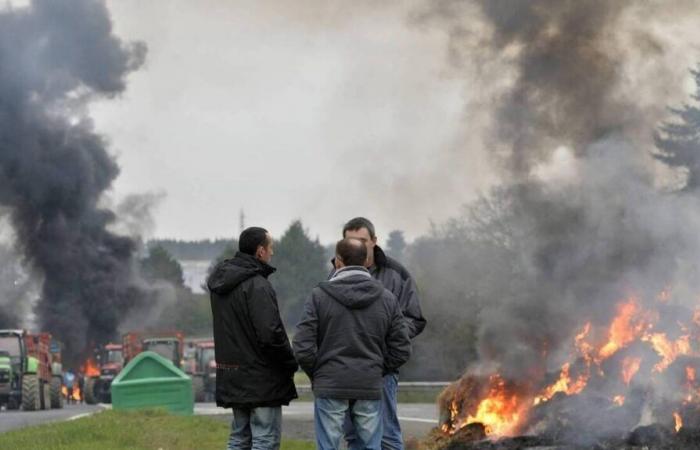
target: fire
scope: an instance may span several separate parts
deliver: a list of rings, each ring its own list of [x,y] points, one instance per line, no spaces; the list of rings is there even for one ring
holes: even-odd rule
[[[696,369],[690,365],[685,368],[686,374],[686,383],[685,387],[688,393],[685,400],[685,404],[691,402],[695,393]]]
[[[622,365],[622,378],[625,384],[628,385],[630,384],[631,380],[634,376],[639,370],[641,362],[641,358],[628,357],[623,360]]]
[[[449,424],[443,424],[442,428],[444,432],[452,434],[471,423],[482,423],[487,434],[501,436],[515,431],[520,424],[523,417],[522,411],[524,406],[523,397],[507,386],[505,381],[500,375],[496,374],[489,377],[488,382],[488,389],[482,398],[469,404],[475,405],[467,411],[461,411],[457,402],[453,400],[449,404],[450,416]],[[476,394],[474,392],[470,392],[466,395]],[[467,412],[466,417],[462,414],[463,412]]]
[[[487,397],[480,402],[475,415],[469,415],[464,425],[477,422],[482,423],[485,427],[487,434],[503,435],[508,433],[512,429],[519,423],[519,403],[518,396],[514,394],[508,394],[506,389],[504,380],[498,375],[495,375],[490,378],[490,388]]]
[[[588,380],[587,374],[582,374],[578,376],[576,380],[572,382],[569,371],[570,371],[570,363],[565,363],[562,367],[559,378],[556,382],[545,389],[542,394],[536,397],[533,402],[534,405],[550,400],[557,392],[562,392],[568,395],[578,394],[586,387]]]
[[[637,339],[650,325],[645,315],[641,313],[636,298],[631,298],[626,302],[619,305],[616,317],[613,319],[608,332],[608,342],[599,350],[597,359],[599,362],[608,358]]]
[[[654,366],[654,372],[663,372],[668,366],[674,362],[679,355],[686,355],[691,352],[690,337],[689,335],[682,336],[674,341],[669,340],[667,336],[663,333],[654,333],[643,336],[642,341],[650,342],[655,351],[662,357],[662,360]]]
[[[489,377],[466,375],[455,388],[445,392],[446,401],[442,401],[443,411],[449,412],[449,420],[442,427],[444,432],[452,434],[470,423],[482,423],[488,434],[501,436],[510,434],[528,426],[528,417],[538,421],[541,414],[530,414],[532,408],[546,408],[545,404],[559,393],[571,396],[584,393],[587,389],[598,389],[602,385],[619,387],[631,385],[632,380],[638,377],[645,383],[652,383],[682,356],[700,358],[700,349],[696,344],[700,339],[700,307],[675,324],[661,321],[664,310],[658,311],[652,307],[646,308],[638,297],[629,297],[617,304],[615,314],[608,323],[596,325],[588,321],[573,337],[571,353],[560,369],[555,380],[546,385],[543,378],[521,386],[517,380],[504,380],[496,371]],[[695,366],[687,365],[685,369],[685,383],[678,386],[678,406],[700,400],[700,393]],[[609,397],[612,405],[625,406],[627,392]],[[603,367],[624,384],[607,385]],[[671,302],[670,288],[663,291],[656,300],[663,304]],[[677,432],[684,425],[679,411],[673,414]],[[603,363],[616,354],[621,357],[617,367]],[[547,359],[550,347],[546,342],[542,349],[542,361]],[[645,346],[655,352],[640,351]]]
[[[99,377],[100,375],[100,371],[99,367],[92,359],[88,359],[84,364],[83,368],[83,372],[86,378],[87,377]]]
[[[675,431],[677,432],[681,429],[683,425],[683,421],[681,416],[678,412],[674,412],[673,415],[675,423]]]
[[[79,388],[80,387],[74,386],[71,398],[77,402],[81,401],[81,392]],[[65,385],[63,386],[62,386],[61,390],[63,397],[68,398],[68,389]]]

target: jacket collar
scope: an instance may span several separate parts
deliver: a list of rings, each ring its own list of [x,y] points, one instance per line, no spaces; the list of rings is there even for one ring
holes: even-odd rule
[[[353,276],[363,276],[367,278],[371,278],[369,271],[365,267],[359,266],[347,266],[338,270],[334,273],[329,281],[331,282],[336,281]]]
[[[264,262],[259,260],[253,256],[239,251],[235,255],[234,260],[238,260],[239,264],[238,265],[248,268],[257,272],[261,275],[266,278],[270,275],[274,273],[277,269]]]

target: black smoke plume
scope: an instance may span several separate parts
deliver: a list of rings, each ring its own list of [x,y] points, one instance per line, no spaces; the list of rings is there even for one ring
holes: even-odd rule
[[[120,171],[109,152],[104,138],[96,133],[86,111],[89,101],[101,97],[115,97],[124,91],[127,75],[143,63],[146,48],[141,44],[126,44],[113,34],[110,16],[104,2],[95,0],[34,0],[26,7],[5,9],[0,15],[0,204],[9,209],[18,249],[44,279],[41,297],[36,307],[39,328],[52,333],[66,344],[67,351],[74,357],[89,344],[103,342],[114,337],[121,317],[141,299],[141,293],[132,282],[131,264],[136,244],[131,239],[113,234],[106,229],[115,219],[113,212],[100,207],[100,199]]]

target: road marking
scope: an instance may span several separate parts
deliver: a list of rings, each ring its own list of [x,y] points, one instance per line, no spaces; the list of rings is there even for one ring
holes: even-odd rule
[[[417,418],[411,417],[403,417],[399,416],[398,419],[401,421],[408,421],[425,423],[438,424],[438,420],[432,419]]]
[[[64,420],[67,421],[72,421],[76,420],[93,415],[96,412],[87,412],[89,413],[84,413],[73,416],[66,419]]]

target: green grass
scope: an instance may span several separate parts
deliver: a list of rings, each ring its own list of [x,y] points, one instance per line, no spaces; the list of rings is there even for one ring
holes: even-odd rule
[[[31,427],[0,434],[0,449],[45,450],[213,450],[219,450],[225,447],[230,427],[223,421],[205,417],[187,417],[175,416],[159,410],[128,412],[106,411],[78,420]],[[312,441],[283,440],[280,450],[310,450],[315,447]]]

